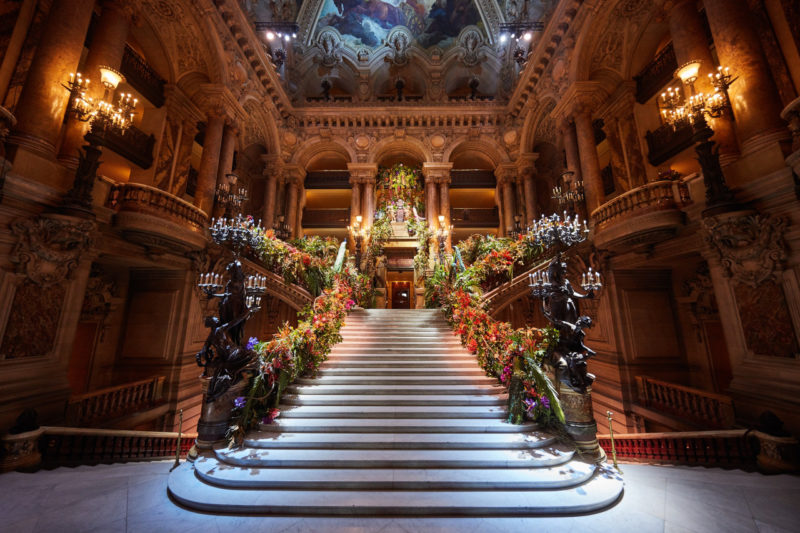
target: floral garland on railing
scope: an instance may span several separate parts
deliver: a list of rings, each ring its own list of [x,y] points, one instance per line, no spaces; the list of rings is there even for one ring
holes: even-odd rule
[[[241,444],[247,431],[256,426],[258,422],[269,423],[278,415],[278,403],[285,388],[299,376],[317,370],[335,344],[341,341],[340,330],[344,323],[347,311],[370,297],[371,283],[369,277],[350,269],[336,253],[336,241],[320,239],[316,237],[300,239],[287,243],[276,238],[271,230],[263,233],[256,249],[259,257],[268,268],[280,271],[287,282],[300,284],[316,294],[314,302],[300,313],[297,326],[283,325],[271,341],[248,340],[247,349],[255,352],[259,358],[255,367],[249,374],[250,384],[244,396],[235,399],[229,435],[232,443]]]
[[[509,422],[520,423],[527,417],[545,425],[564,423],[564,417],[555,387],[543,369],[544,362],[557,342],[558,334],[553,328],[540,329],[530,327],[515,329],[507,323],[494,320],[486,311],[481,296],[487,281],[512,279],[515,266],[525,266],[542,254],[544,247],[525,237],[515,240],[475,235],[458,245],[457,262],[451,266],[439,265],[426,283],[426,307],[441,307],[455,334],[460,336],[462,344],[477,357],[479,363],[488,375],[494,376],[509,389]]]

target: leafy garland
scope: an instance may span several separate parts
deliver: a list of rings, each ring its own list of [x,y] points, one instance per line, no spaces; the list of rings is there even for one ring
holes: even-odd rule
[[[337,249],[333,240],[324,240],[314,237],[295,240],[291,244],[277,239],[271,231],[263,233],[256,249],[259,256],[268,268],[281,268],[288,283],[299,282],[310,289],[318,284],[319,290],[314,301],[299,314],[299,322],[295,328],[285,323],[271,341],[260,341],[254,337],[249,340],[247,347],[258,355],[258,362],[253,372],[249,375],[250,385],[244,396],[236,398],[229,434],[232,444],[241,444],[247,431],[259,423],[270,423],[278,414],[277,406],[284,389],[300,375],[316,371],[336,343],[341,342],[340,332],[348,310],[370,296],[371,281],[368,277],[344,266],[337,259]]]
[[[512,279],[515,265],[524,265],[540,255],[544,249],[526,238],[516,240],[476,235],[459,244],[457,254],[458,262],[451,267],[440,264],[426,283],[426,307],[441,307],[454,332],[460,336],[462,344],[476,356],[481,367],[490,375],[498,378],[509,390],[509,422],[521,423],[527,416],[544,425],[564,423],[564,415],[558,399],[558,394],[543,368],[544,361],[558,340],[558,332],[552,328],[541,329],[529,327],[514,330],[508,323],[493,320],[486,311],[481,297],[486,282],[495,278]],[[464,263],[472,263],[464,268]]]

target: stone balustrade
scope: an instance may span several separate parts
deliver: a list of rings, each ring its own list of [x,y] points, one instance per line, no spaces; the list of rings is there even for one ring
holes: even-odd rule
[[[595,244],[598,248],[623,251],[638,247],[646,247],[674,236],[685,220],[680,208],[684,203],[683,197],[689,199],[683,182],[668,180],[651,182],[626,192],[614,198],[597,208],[591,215],[595,230]]]
[[[728,428],[733,427],[735,420],[734,410],[731,398],[727,396],[680,385],[667,382],[643,376],[636,376],[636,380],[638,392],[638,404],[643,407],[657,410],[695,423],[706,428]]]
[[[614,434],[614,449],[618,458],[630,461],[653,462],[676,464],[694,464],[710,466],[751,467],[756,464],[756,451],[746,429],[739,430],[653,433],[627,434]],[[600,444],[610,458],[612,454],[611,439],[609,435],[597,435]]]
[[[41,454],[41,462],[44,467],[68,466],[123,462],[147,459],[168,458],[175,458],[179,435],[175,432],[163,432],[79,428],[70,427],[41,427],[42,434],[39,438],[39,447]],[[185,457],[197,437],[197,433],[183,433],[180,440],[181,456]]]
[[[674,78],[674,73],[678,66],[673,45],[669,42],[658,54],[655,58],[640,71],[634,78],[636,82],[636,99],[639,104],[644,104],[661,90],[667,84],[671,82]]]
[[[117,211],[114,222],[115,227],[121,230],[127,240],[161,253],[170,252],[182,253],[203,249],[207,244],[207,235],[208,217],[201,209],[161,189],[137,183],[118,184],[111,188],[107,204]]]
[[[158,376],[152,378],[110,387],[72,397],[68,402],[66,418],[68,424],[79,425],[85,425],[118,417],[148,409],[162,402],[165,376]]]

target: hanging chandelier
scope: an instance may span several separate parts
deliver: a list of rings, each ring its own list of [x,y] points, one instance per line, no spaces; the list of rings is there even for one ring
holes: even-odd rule
[[[97,100],[87,95],[90,83],[89,79],[83,77],[81,73],[71,73],[67,84],[62,84],[70,93],[68,109],[79,121],[92,123],[92,129],[104,131],[109,129],[124,134],[131,125],[138,100],[129,93],[120,93],[117,103],[113,103],[113,94],[120,82],[124,81],[124,76],[116,70],[110,67],[103,66],[99,68],[104,92],[102,99]]]

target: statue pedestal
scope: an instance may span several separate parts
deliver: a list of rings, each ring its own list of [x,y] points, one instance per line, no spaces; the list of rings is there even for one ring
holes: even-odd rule
[[[606,455],[604,451],[599,445],[597,438],[597,426],[594,418],[590,386],[585,393],[576,392],[562,383],[559,393],[559,397],[565,417],[565,429],[573,439],[580,454],[598,463],[605,461]]]
[[[226,435],[229,426],[235,398],[242,396],[248,383],[248,379],[243,379],[214,401],[206,402],[205,398],[211,378],[201,377],[201,385],[203,393],[203,402],[201,408],[201,413],[197,428],[198,435],[195,444],[196,448],[202,450],[213,449],[214,445],[226,442]]]

